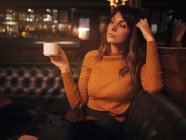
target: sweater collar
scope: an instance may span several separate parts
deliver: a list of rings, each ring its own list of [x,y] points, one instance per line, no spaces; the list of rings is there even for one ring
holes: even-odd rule
[[[122,56],[122,53],[113,53],[111,51],[109,56]]]

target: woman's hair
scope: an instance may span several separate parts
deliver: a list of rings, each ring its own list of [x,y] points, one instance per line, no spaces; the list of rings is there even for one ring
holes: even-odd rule
[[[140,78],[139,76],[140,70],[142,66],[145,62],[146,53],[145,44],[145,40],[141,32],[137,26],[136,28],[136,24],[141,18],[145,18],[146,17],[145,14],[146,12],[141,9],[134,7],[125,6],[121,5],[122,6],[117,7],[111,16],[111,18],[119,11],[122,16],[122,17],[126,22],[130,31],[130,33],[129,37],[125,43],[125,44],[122,49],[123,58],[127,65],[119,70],[119,74],[122,76],[123,76],[128,73],[130,73],[130,76],[132,80],[132,83],[136,82],[140,83]],[[101,60],[103,56],[108,55],[111,51],[111,46],[109,42],[108,44],[106,37],[108,27],[103,34],[101,40],[101,44],[99,49],[99,53],[96,59],[101,61]]]

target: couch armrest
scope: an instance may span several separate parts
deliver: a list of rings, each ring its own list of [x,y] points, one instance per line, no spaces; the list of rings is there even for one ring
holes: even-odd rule
[[[167,98],[166,97],[166,96],[161,93],[155,94],[156,95],[151,95],[147,93],[144,91],[140,91],[136,96],[132,102],[132,103],[128,111],[128,115],[126,121],[126,126],[125,133],[127,134],[127,138],[130,140],[134,140],[139,139],[147,140],[151,139],[156,140],[172,140],[176,137],[177,139],[181,138],[185,138],[186,140],[186,112],[181,108]],[[182,131],[178,132],[182,127]],[[171,136],[175,136],[173,137],[171,139]],[[173,131],[173,130],[177,130],[178,131]]]

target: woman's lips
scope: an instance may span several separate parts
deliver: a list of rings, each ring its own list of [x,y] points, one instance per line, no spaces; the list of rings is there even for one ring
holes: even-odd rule
[[[108,33],[107,36],[113,38],[115,37],[112,33]]]

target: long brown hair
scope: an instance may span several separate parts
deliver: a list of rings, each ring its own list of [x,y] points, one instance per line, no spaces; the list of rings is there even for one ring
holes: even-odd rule
[[[122,53],[124,61],[126,61],[127,66],[124,67],[119,70],[119,74],[122,76],[123,76],[128,73],[130,73],[130,76],[132,80],[132,83],[136,83],[134,82],[140,83],[140,78],[139,76],[140,70],[142,66],[145,62],[146,53],[145,44],[145,40],[140,30],[136,27],[136,23],[142,18],[145,18],[146,16],[146,11],[144,11],[141,9],[135,7],[123,6],[119,6],[114,12],[111,16],[112,17],[118,12],[120,12],[123,18],[127,23],[128,26],[130,30],[130,36],[128,39],[125,43],[124,47],[122,49]],[[111,46],[109,42],[108,44],[106,37],[108,27],[103,34],[101,40],[101,44],[99,49],[99,53],[97,57],[96,58],[101,61],[102,57],[109,54],[111,51]]]

